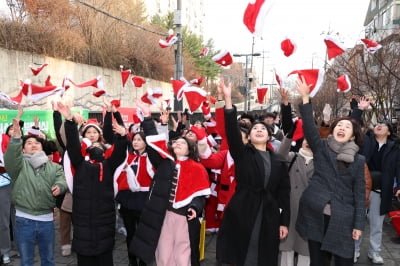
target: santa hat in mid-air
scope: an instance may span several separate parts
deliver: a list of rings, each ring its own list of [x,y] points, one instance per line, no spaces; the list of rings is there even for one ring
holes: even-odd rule
[[[190,84],[191,84],[195,85],[200,86],[203,81],[203,77],[201,77],[194,79],[190,80]]]
[[[99,76],[91,80],[84,82],[80,84],[77,84],[73,82],[73,81],[69,79],[70,82],[75,86],[79,88],[82,88],[91,86],[99,89],[103,89],[104,88],[103,79],[102,81],[102,76]]]
[[[174,35],[174,33],[172,29],[171,28],[168,32],[168,37],[165,39],[160,39],[159,42],[159,46],[162,48],[166,48],[172,46],[178,39],[178,37]]]
[[[0,100],[7,102],[12,105],[16,105],[21,103],[23,96],[22,90],[20,90],[17,96],[13,97],[11,97],[6,94],[2,92],[0,92]]]
[[[149,104],[153,104],[157,103],[157,100],[162,97],[163,93],[161,88],[153,88],[155,89],[148,88],[147,91],[141,98],[142,101]]]
[[[226,50],[223,51],[213,56],[212,59],[215,62],[223,66],[227,66],[233,63],[233,60],[231,54]]]
[[[282,88],[282,81],[281,77],[277,74],[275,70],[274,70],[276,82],[277,82],[280,88]]]
[[[377,43],[374,41],[366,39],[361,39],[361,40],[364,44],[367,50],[372,54],[374,53],[381,48],[382,48],[382,45],[378,43]]]
[[[133,76],[131,79],[132,82],[134,86],[138,88],[142,87],[142,85],[146,83],[145,79],[139,76]]]
[[[351,87],[351,83],[349,78],[348,75],[344,74],[337,78],[337,91],[340,92],[345,92],[343,93],[350,91]]]
[[[292,39],[288,38],[287,38],[281,42],[281,49],[284,53],[285,56],[288,57],[292,55],[296,49],[296,46]]]
[[[304,70],[297,70],[293,71],[288,75],[297,74],[300,76],[298,77],[304,77],[305,81],[308,85],[311,85],[310,90],[310,97],[311,97],[315,96],[323,82],[324,76],[324,71],[320,69],[306,69]]]
[[[173,90],[177,100],[180,101],[182,99],[183,95],[183,93],[185,90],[190,84],[182,80],[173,80],[171,81],[173,89]]]
[[[249,1],[249,3],[246,8],[243,18],[243,22],[250,32],[256,36],[261,36],[263,31],[264,22],[265,18],[273,5],[275,1],[276,0],[251,0],[253,1]]]
[[[202,49],[199,55],[200,56],[207,56],[209,52],[209,48],[205,47],[203,48]]]
[[[264,104],[265,102],[265,97],[268,90],[268,87],[266,86],[261,86],[257,88],[257,95],[258,103],[260,104]]]
[[[347,49],[342,43],[336,40],[330,36],[326,36],[324,40],[325,43],[327,48],[328,60],[330,60],[340,55],[346,51]]]
[[[121,100],[119,99],[113,99],[115,100],[111,100],[110,104],[116,107],[116,108],[120,107],[121,103]]]
[[[120,65],[120,70],[121,76],[122,86],[125,87],[125,85],[128,79],[130,74],[131,74],[131,70],[130,69],[124,70],[122,65]]]
[[[293,134],[291,145],[294,146],[296,146],[296,142],[304,138],[303,123],[302,119],[300,118],[298,118],[294,123],[295,128]]]
[[[49,96],[58,92],[59,92],[63,93],[64,89],[65,88],[54,86],[55,85],[49,86],[41,86],[30,83],[32,84],[29,85],[31,94],[30,96],[30,100],[33,102],[36,102],[41,100]]]
[[[44,68],[44,67],[48,66],[48,63],[45,63],[36,68],[34,68],[31,66],[28,67],[31,69],[31,70],[34,76],[37,76]]]
[[[102,89],[100,90],[98,90],[92,93],[93,96],[98,97],[104,96],[106,95],[106,91]]]
[[[203,89],[196,87],[187,87],[183,92],[188,103],[190,111],[193,112],[197,110],[206,99],[207,93]]]

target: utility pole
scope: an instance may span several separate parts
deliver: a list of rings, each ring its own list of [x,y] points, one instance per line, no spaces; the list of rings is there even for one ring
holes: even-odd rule
[[[174,46],[175,52],[174,78],[175,80],[179,80],[183,75],[183,67],[182,46],[182,35],[181,31],[182,27],[182,9],[181,0],[177,0],[177,8],[174,13],[174,21],[176,37],[178,38],[177,41]],[[182,111],[183,107],[182,99],[181,101],[177,101],[176,95],[174,95],[174,111]]]
[[[240,57],[245,56],[246,59],[245,64],[245,90],[244,111],[246,112],[250,110],[250,102],[251,98],[249,94],[250,92],[249,85],[249,83],[251,87],[251,83],[253,79],[252,73],[248,71],[248,63],[249,59],[247,58],[251,57],[251,72],[252,70],[252,64],[253,56],[259,56],[262,54],[260,53],[253,53],[249,54],[233,54],[234,57]]]

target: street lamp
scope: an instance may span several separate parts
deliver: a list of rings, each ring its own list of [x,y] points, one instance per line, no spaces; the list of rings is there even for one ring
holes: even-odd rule
[[[252,61],[253,63],[252,57],[255,56],[259,56],[262,54],[260,53],[252,53],[250,54],[233,54],[234,57],[240,57],[244,56],[246,57],[245,66],[245,94],[244,111],[246,112],[250,110],[250,99],[251,97],[249,95],[250,90],[249,87],[250,86],[253,79],[252,73],[250,72],[249,74],[248,69],[248,58],[251,57],[251,72],[252,70]]]

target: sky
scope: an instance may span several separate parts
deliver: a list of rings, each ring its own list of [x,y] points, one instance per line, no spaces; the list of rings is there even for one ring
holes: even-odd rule
[[[273,79],[272,69],[276,69],[277,73],[285,75],[293,70],[323,67],[325,61],[326,47],[323,40],[327,33],[343,43],[346,47],[350,48],[359,43],[359,39],[364,37],[364,29],[363,25],[370,0],[277,0],[265,20],[262,38],[254,37],[254,49],[252,49],[253,36],[243,23],[243,15],[249,0],[205,0],[206,17],[205,22],[205,40],[213,38],[216,50],[227,50],[232,54],[237,53],[248,54],[259,52],[265,56],[254,57],[252,62],[257,72],[261,72],[264,63],[264,83],[270,82],[266,79]],[[291,38],[295,42],[297,47],[295,53],[289,57],[284,56],[279,44],[287,37]],[[245,57],[233,57],[234,61],[245,62]]]

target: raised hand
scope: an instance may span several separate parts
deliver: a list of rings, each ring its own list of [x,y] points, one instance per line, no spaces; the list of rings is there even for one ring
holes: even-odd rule
[[[57,105],[58,111],[63,115],[65,119],[69,120],[73,118],[71,112],[70,107],[67,105],[62,104],[64,103],[58,102]]]
[[[278,90],[281,96],[282,101],[282,105],[283,103],[286,107],[289,104],[288,99],[289,95],[289,91],[283,88],[279,88]]]
[[[17,118],[13,118],[12,122],[13,132],[12,137],[16,138],[20,138],[22,136],[21,131],[21,129],[19,123],[20,120]]]
[[[312,84],[307,84],[304,77],[298,77],[296,81],[296,85],[297,85],[296,89],[299,93],[301,96],[303,100],[303,104],[308,103],[309,103],[310,86],[311,88]]]
[[[364,110],[368,108],[370,106],[371,102],[372,101],[368,98],[364,96],[363,96],[359,98],[359,102],[358,107],[360,110]]]
[[[225,84],[225,81],[223,77],[220,77],[220,80],[218,86],[218,92],[220,92],[224,95],[225,101],[225,108],[227,109],[231,109],[232,107],[232,102],[231,97],[232,89],[231,84]]]
[[[135,99],[135,103],[137,108],[139,108],[142,112],[144,116],[144,117],[148,117],[151,116],[150,107],[150,105],[146,103],[145,103],[139,99]]]

